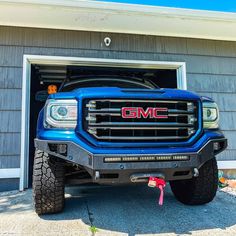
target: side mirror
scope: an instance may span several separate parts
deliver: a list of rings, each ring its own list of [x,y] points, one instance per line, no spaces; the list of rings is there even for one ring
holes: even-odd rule
[[[47,100],[48,96],[48,91],[46,90],[41,90],[43,91],[38,91],[35,95],[35,100],[41,102],[45,102]]]

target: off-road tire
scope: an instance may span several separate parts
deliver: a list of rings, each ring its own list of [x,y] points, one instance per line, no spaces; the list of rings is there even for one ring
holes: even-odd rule
[[[33,172],[33,194],[35,210],[38,215],[50,213],[56,213],[62,211],[64,207],[64,200],[65,172],[64,166],[62,162],[42,151],[36,149],[35,154]]]
[[[218,185],[218,170],[217,163],[215,158],[213,158],[205,163],[199,170],[199,176],[188,180],[182,180],[170,181],[170,185],[173,193],[177,199],[178,200],[183,203],[189,205],[200,205],[205,204],[211,202],[214,198],[215,197]]]

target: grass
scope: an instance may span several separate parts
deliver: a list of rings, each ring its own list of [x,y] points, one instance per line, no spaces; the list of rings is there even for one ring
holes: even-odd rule
[[[98,232],[98,228],[97,230],[96,226],[90,226],[90,231],[91,231],[93,235],[97,232]]]

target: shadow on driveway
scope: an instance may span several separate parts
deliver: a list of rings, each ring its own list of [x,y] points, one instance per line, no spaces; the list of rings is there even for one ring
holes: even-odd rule
[[[217,196],[214,201],[206,205],[200,206],[186,206],[178,202],[174,197],[168,186],[165,195],[164,206],[160,207],[156,204],[159,194],[158,190],[149,188],[145,186],[135,186],[107,187],[101,186],[87,187],[72,187],[67,189],[68,196],[66,202],[65,210],[62,214],[40,216],[43,219],[49,221],[72,220],[81,219],[86,224],[90,226],[92,225],[100,229],[125,233],[130,235],[143,234],[171,233],[180,234],[189,234],[193,231],[216,229],[224,229],[236,225],[236,199],[222,192],[218,192]]]
[[[0,214],[3,213],[5,213],[12,214],[21,212],[32,211],[33,204],[32,203],[32,196],[31,191],[28,190],[23,192],[14,191],[4,192],[0,193]]]

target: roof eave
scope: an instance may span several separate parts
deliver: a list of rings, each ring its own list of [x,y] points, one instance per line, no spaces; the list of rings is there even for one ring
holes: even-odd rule
[[[128,4],[122,4],[92,1],[72,0],[20,0],[16,1],[0,0],[0,25],[43,28],[73,30],[96,31],[103,32],[126,33],[152,35],[181,37],[196,38],[219,40],[236,41],[236,13],[231,13],[180,9],[161,7],[147,6]]]

